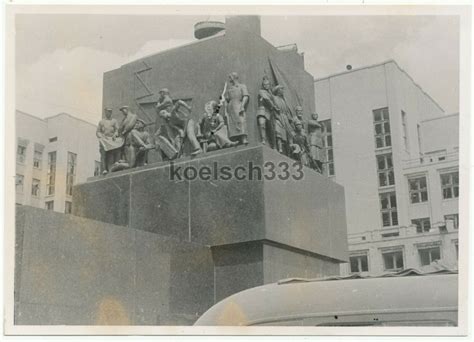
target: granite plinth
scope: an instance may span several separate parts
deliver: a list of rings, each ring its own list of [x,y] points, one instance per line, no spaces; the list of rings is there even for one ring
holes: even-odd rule
[[[339,274],[339,260],[270,240],[260,239],[245,242],[208,246],[158,234],[88,219],[20,205],[17,209],[15,261],[15,325],[190,325],[206,310],[216,302],[239,291],[291,277],[306,277],[311,278]]]
[[[233,294],[253,287],[276,282],[280,280],[294,277],[307,278],[315,278],[339,274],[339,263],[316,254],[294,248],[267,240],[212,247],[215,279],[215,297],[217,302]]]
[[[183,176],[179,179],[171,179],[172,170],[169,163],[160,163],[91,179],[86,183],[75,186],[73,200],[73,214],[114,224],[127,226],[132,229],[143,230],[209,246],[215,246],[262,240],[273,241],[339,261],[347,261],[347,238],[343,187],[307,167],[303,169],[303,178],[296,180],[291,176],[300,177],[293,160],[265,146],[253,146],[244,148],[235,148],[213,152],[194,159],[188,158],[174,163],[174,169],[180,168],[182,174],[187,167],[193,167],[198,172],[207,166],[211,171],[210,179],[187,179]],[[271,180],[264,177],[268,175],[268,161],[277,166],[283,162],[289,165],[290,179],[283,180],[277,177]],[[220,172],[213,172],[217,164],[217,170],[226,165],[233,172],[239,167],[245,167],[238,175],[241,179],[222,179]],[[263,170],[262,177],[258,178],[255,170],[250,180],[250,164]],[[102,196],[110,189],[114,189],[112,195]]]
[[[16,236],[15,283],[15,325],[190,325],[214,303],[213,280],[213,263],[210,248],[155,234],[82,218],[25,206],[17,208]]]

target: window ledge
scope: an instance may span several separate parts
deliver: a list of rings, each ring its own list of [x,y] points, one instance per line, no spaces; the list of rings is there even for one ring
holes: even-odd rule
[[[428,201],[413,203],[410,202],[410,206],[412,206],[417,207],[415,206],[429,205],[429,199]]]
[[[396,188],[395,184],[393,185],[383,186],[379,186],[379,191],[385,192],[386,191],[395,190]]]
[[[379,153],[391,152],[392,150],[392,146],[387,146],[385,147],[375,148],[375,152],[378,154]]]
[[[388,272],[398,272],[403,270],[403,268],[397,268],[395,269],[386,269],[383,271]]]
[[[459,200],[459,197],[455,197],[454,198],[450,198],[444,199],[443,197],[442,201],[444,202],[457,201]]]
[[[401,227],[400,225],[384,226],[382,224],[382,231],[385,230],[395,229],[399,229]]]

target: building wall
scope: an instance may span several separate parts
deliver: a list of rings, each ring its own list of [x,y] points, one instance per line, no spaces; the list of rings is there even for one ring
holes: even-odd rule
[[[387,228],[369,231],[363,233],[349,234],[349,256],[353,257],[364,253],[368,254],[369,274],[378,274],[384,272],[382,250],[388,248],[400,248],[403,252],[404,268],[417,268],[421,266],[418,248],[427,244],[439,244],[441,263],[449,267],[457,268],[457,257],[456,248],[458,240],[459,218],[457,221],[446,219],[446,215],[459,215],[459,205],[457,197],[444,199],[442,190],[441,175],[445,173],[458,172],[459,159],[457,153],[447,154],[443,152],[433,155],[404,162],[402,166],[402,175],[403,183],[399,186],[404,188],[405,197],[399,201],[399,206],[405,208],[408,216],[403,226],[392,228]],[[425,177],[427,186],[427,201],[418,203],[412,203],[410,195],[409,179]],[[418,232],[412,220],[429,218],[430,226],[429,231]],[[350,274],[350,264],[341,265],[342,274]],[[392,237],[384,237],[383,234],[399,234]]]
[[[47,123],[41,119],[19,111],[16,111],[17,143],[14,148],[18,150],[19,140],[24,140],[26,143],[26,153],[24,163],[17,159],[16,168],[16,174],[23,175],[23,191],[16,193],[16,203],[40,207],[44,207],[44,190],[43,185],[45,184],[46,178],[45,170],[47,166],[46,152],[43,151],[40,168],[33,168],[33,158],[35,147],[35,143],[39,145],[46,146],[48,141],[47,134]],[[41,183],[40,196],[36,197],[32,195],[32,179],[38,179]]]
[[[356,256],[367,255],[368,263],[368,270],[360,273],[363,275],[377,275],[388,272],[385,268],[382,253],[393,251],[401,250],[403,254],[403,269],[414,268],[419,269],[423,267],[419,250],[429,247],[439,247],[441,259],[439,263],[449,268],[457,268],[458,260],[457,252],[458,236],[457,230],[451,229],[447,232],[441,233],[436,228],[431,232],[420,234],[416,233],[413,227],[399,229],[403,231],[407,230],[407,233],[401,233],[401,236],[392,238],[380,238],[380,231],[367,232],[366,236],[369,241],[361,242],[360,239],[363,235],[357,236],[357,242],[353,242],[349,244],[349,252],[352,257]],[[349,275],[351,271],[350,263],[341,264],[341,275]],[[375,240],[370,240],[370,235],[374,236]]]
[[[426,154],[432,152],[439,152],[444,150],[448,153],[459,150],[459,114],[452,114],[450,115],[442,116],[422,121],[420,125],[420,129],[422,138],[422,152]]]
[[[428,247],[439,248],[441,261],[449,267],[457,267],[457,235],[458,223],[446,216],[459,215],[458,194],[454,195],[454,187],[459,190],[459,184],[453,187],[453,198],[444,198],[441,176],[446,173],[458,174],[459,164],[459,114],[446,115],[441,107],[427,94],[393,60],[380,64],[327,77],[315,81],[315,92],[316,108],[321,120],[331,119],[335,170],[333,180],[345,186],[349,255],[354,260],[367,256],[368,272],[362,273],[378,274],[386,271],[382,252],[401,250],[403,254],[403,268],[420,268],[421,262],[419,250]],[[373,110],[388,107],[390,128],[391,147],[376,148]],[[396,192],[398,224],[384,227],[381,217],[380,192]],[[377,155],[391,153],[395,184],[381,187],[378,180]],[[426,183],[425,198],[419,201],[421,193],[411,190],[410,181],[421,178]],[[427,228],[417,228],[414,220],[427,219]],[[341,274],[350,274],[349,263],[341,265]]]
[[[335,170],[335,181],[344,186],[346,199],[346,212],[347,224],[349,233],[364,231],[370,227],[374,229],[381,226],[379,207],[378,191],[372,110],[388,106],[384,65],[334,77],[326,78],[315,82],[316,111],[319,115],[320,120],[331,119]]]
[[[442,108],[427,94],[392,60],[384,63],[330,76],[315,81],[315,92],[316,110],[321,120],[331,119],[335,170],[334,180],[344,186],[346,197],[346,214],[349,234],[377,229],[383,226],[381,218],[379,192],[396,191],[398,221],[398,225],[407,225],[411,223],[409,210],[406,199],[409,195],[406,178],[403,172],[403,166],[406,161],[419,158],[421,139],[418,134],[429,120],[444,115]],[[376,148],[373,110],[388,107],[390,120],[391,148]],[[393,186],[379,187],[376,154],[392,153],[395,183]],[[405,114],[406,133],[404,133],[402,121],[402,110]],[[405,147],[404,134],[408,139]]]
[[[44,208],[47,201],[54,201],[54,211],[65,212],[65,201],[72,202],[72,197],[66,194],[66,185],[68,152],[76,153],[77,158],[74,183],[83,182],[89,177],[94,176],[96,161],[100,161],[97,139],[95,135],[96,126],[92,124],[63,113],[44,119],[44,120],[16,110],[16,133],[18,143],[27,140],[25,161],[22,163],[16,162],[16,172],[24,176],[23,192],[16,192],[16,203],[35,207]],[[53,195],[47,195],[48,153],[56,151],[56,169],[55,190]],[[33,168],[33,157],[35,149],[35,144],[44,146],[40,168]],[[32,179],[40,179],[40,196],[32,196]]]
[[[459,158],[457,153],[446,154],[445,152],[437,155],[422,158],[422,164],[419,159],[406,162],[403,166],[403,186],[406,197],[401,200],[407,204],[408,210],[407,225],[411,224],[411,220],[422,218],[430,218],[431,225],[444,224],[445,219],[445,215],[459,214],[459,208],[458,197],[447,198],[443,198],[441,175],[445,173],[459,172]],[[425,177],[427,184],[427,201],[419,203],[411,203],[409,191],[409,179],[415,177]]]

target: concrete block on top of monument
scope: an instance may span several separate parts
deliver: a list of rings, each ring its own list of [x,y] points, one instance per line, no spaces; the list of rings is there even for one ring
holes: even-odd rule
[[[260,36],[260,18],[256,16],[235,16],[226,18],[225,31],[185,45],[142,58],[124,65],[117,69],[104,73],[103,103],[105,107],[112,108],[114,117],[120,122],[123,118],[119,111],[120,106],[126,105],[143,120],[148,123],[157,123],[146,126],[152,136],[163,122],[159,117],[155,107],[158,102],[160,89],[167,88],[174,102],[181,100],[192,108],[189,117],[196,122],[203,116],[205,104],[211,100],[218,101],[230,73],[235,71],[239,76],[240,82],[246,85],[249,96],[246,112],[248,140],[249,145],[256,145],[261,141],[257,120],[258,103],[257,99],[263,76],[267,75],[273,86],[280,84],[285,87],[285,97],[292,111],[296,105],[301,105],[306,116],[314,112],[314,81],[312,75],[305,71],[303,56],[296,50],[278,49]],[[148,163],[162,161],[159,152],[149,151]],[[192,149],[187,146],[183,151],[188,155]]]

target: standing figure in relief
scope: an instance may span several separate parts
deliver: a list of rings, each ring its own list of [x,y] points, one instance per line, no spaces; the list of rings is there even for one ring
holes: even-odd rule
[[[228,77],[230,86],[227,87],[225,94],[226,108],[226,112],[228,123],[229,138],[234,141],[236,141],[240,144],[248,144],[247,134],[246,109],[249,99],[248,91],[246,85],[239,82],[239,78],[237,72],[232,72]]]
[[[279,109],[277,108],[275,104],[273,95],[271,91],[271,87],[270,80],[264,75],[262,82],[262,86],[258,94],[258,103],[257,118],[260,134],[261,143],[266,145],[267,139],[267,131],[272,144],[275,145],[272,147],[276,148],[275,125],[275,116],[279,113]]]
[[[314,113],[312,116],[311,120],[308,120],[308,129],[310,148],[310,156],[315,165],[316,170],[321,173],[323,172],[323,161],[324,159],[323,146],[322,125],[318,121],[318,114]]]
[[[104,108],[105,118],[100,121],[97,128],[96,135],[99,140],[99,147],[101,158],[101,171],[104,175],[111,171],[111,168],[114,163],[120,159],[120,154],[123,143],[123,139],[119,135],[119,126],[117,120],[112,118],[112,109],[108,108]]]
[[[310,161],[309,152],[310,148],[307,136],[303,129],[303,123],[300,121],[295,121],[295,127],[296,131],[291,145],[292,157],[297,160],[301,162],[302,165],[307,166],[311,165]]]
[[[302,125],[303,133],[306,134],[307,130],[307,121],[304,119],[303,114],[303,110],[302,106],[299,106],[299,105],[295,107],[295,112],[297,120],[302,123]]]
[[[161,110],[165,110],[169,112],[171,112],[173,106],[173,102],[168,89],[164,88],[159,90],[159,97],[157,101],[157,103],[155,107],[156,113],[157,114],[155,122],[155,131],[157,130],[160,124],[159,119],[159,113]]]
[[[122,106],[120,109],[124,116],[124,118],[121,123],[119,130],[119,135],[123,137],[124,142],[121,161],[125,160],[130,168],[131,153],[133,153],[131,150],[131,137],[130,133],[135,127],[136,122],[138,118],[137,115],[131,112],[128,106]]]
[[[289,107],[284,98],[284,86],[278,85],[273,88],[274,100],[277,109],[275,119],[275,131],[276,137],[277,149],[280,153],[288,155],[288,147],[291,143],[294,135],[294,130],[292,124],[293,118]]]

